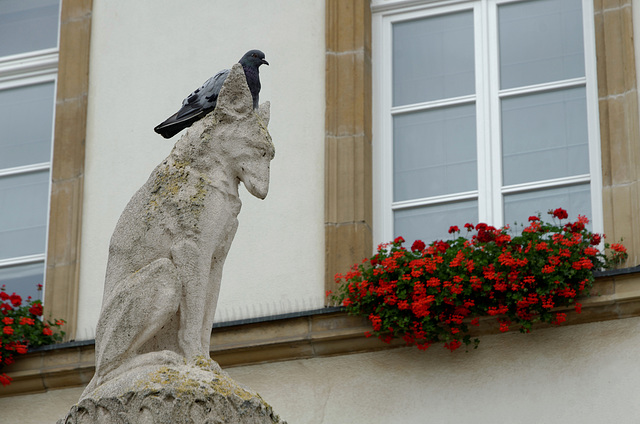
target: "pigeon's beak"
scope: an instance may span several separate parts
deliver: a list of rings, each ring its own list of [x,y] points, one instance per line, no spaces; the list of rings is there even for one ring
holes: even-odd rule
[[[269,65],[269,64],[265,59],[261,59],[261,64],[264,64]]]

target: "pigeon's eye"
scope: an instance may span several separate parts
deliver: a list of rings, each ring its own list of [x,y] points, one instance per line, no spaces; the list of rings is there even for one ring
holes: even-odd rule
[[[252,57],[255,57],[253,58],[257,57],[257,54],[253,53],[255,54],[252,54]]]

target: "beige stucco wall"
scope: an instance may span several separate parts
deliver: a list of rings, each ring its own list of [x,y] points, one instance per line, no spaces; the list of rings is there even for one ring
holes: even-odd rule
[[[154,167],[164,159],[177,139],[165,140],[153,132],[153,127],[177,110],[183,98],[220,69],[229,68],[249,49],[258,48],[265,52],[270,65],[261,67],[261,101],[272,101],[270,131],[276,146],[276,156],[272,163],[271,190],[266,200],[258,201],[241,188],[243,205],[238,232],[225,266],[217,320],[222,321],[323,307],[324,297],[324,143],[325,73],[324,0],[233,1],[157,1],[93,0],[89,100],[82,230],[78,339],[92,338],[100,307],[109,240],[118,217],[132,195],[144,182]]]
[[[477,350],[450,353],[441,346],[434,346],[424,352],[409,348],[325,358],[309,359],[231,368],[227,370],[236,380],[253,388],[290,424],[458,423],[462,422],[535,424],[548,423],[630,423],[640,421],[640,370],[637,359],[640,346],[640,317],[619,320],[538,330],[528,334],[513,333],[485,336]],[[82,390],[78,388],[12,398],[0,398],[3,423],[47,423],[60,416],[76,401]]]
[[[640,317],[622,320],[547,329],[525,334],[513,333],[484,337],[477,351],[451,353],[439,345],[423,352],[410,348],[354,355],[235,368],[229,371],[237,380],[251,385],[290,423],[320,424],[337,423],[361,424],[388,423],[515,423],[522,424],[561,423],[640,423],[640,370],[637,359],[640,346]]]

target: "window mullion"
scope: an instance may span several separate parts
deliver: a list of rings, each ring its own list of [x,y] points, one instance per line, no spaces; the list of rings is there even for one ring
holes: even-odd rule
[[[483,4],[485,8],[485,31],[488,41],[488,58],[486,71],[488,75],[488,99],[489,108],[487,121],[490,122],[491,136],[486,144],[490,152],[489,159],[486,164],[488,168],[484,171],[490,176],[490,182],[486,200],[490,205],[489,213],[485,220],[495,226],[502,226],[504,221],[502,187],[502,147],[500,103],[499,93],[500,87],[500,76],[497,13],[497,5],[495,0],[484,0]]]
[[[492,205],[490,199],[492,175],[490,171],[492,159],[490,145],[492,128],[490,118],[490,94],[488,81],[490,73],[488,56],[489,52],[489,38],[487,28],[487,11],[486,2],[479,2],[474,9],[475,39],[476,98],[477,127],[478,195],[478,217],[480,222],[490,220]]]
[[[594,29],[594,17],[593,2],[589,0],[582,0],[582,7],[586,88],[586,98],[589,145],[589,158],[591,201],[591,215],[593,232],[604,233],[604,223],[602,196],[603,187],[601,161],[601,152],[598,101],[596,54],[596,47]]]
[[[393,146],[390,141],[393,137],[391,108],[392,110],[392,20],[381,15],[374,16],[372,20],[374,45],[381,47],[373,50],[373,61],[379,72],[374,73],[374,82],[373,86],[374,97],[380,100],[372,103],[374,116],[381,116],[380,120],[374,120],[374,132],[373,143],[378,145],[373,150],[373,163],[377,171],[373,173],[375,179],[374,186],[380,188],[373,191],[374,215],[374,225],[373,232],[374,245],[393,238],[393,212],[392,207],[393,191]]]

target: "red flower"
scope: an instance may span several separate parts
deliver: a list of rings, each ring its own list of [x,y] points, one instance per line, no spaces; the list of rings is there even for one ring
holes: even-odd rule
[[[29,312],[34,315],[37,316],[41,316],[43,313],[43,308],[41,303],[40,302],[36,302],[29,308]]]
[[[567,211],[561,208],[558,208],[549,213],[551,213],[554,217],[555,217],[559,219],[564,219],[568,218],[568,214]]]
[[[576,302],[575,307],[576,313],[580,314],[582,309],[582,305],[581,304]]]
[[[21,317],[21,319],[19,323],[21,325],[33,325],[35,324],[35,320],[33,318]]]
[[[381,318],[378,316],[373,314],[369,314],[369,319],[372,324],[374,331],[380,331],[382,322]]]
[[[598,252],[599,251],[595,248],[591,247],[588,247],[584,249],[584,254],[590,256],[595,256]]]
[[[435,242],[435,247],[436,245],[437,250],[443,253],[447,251],[446,250],[451,246],[449,244],[443,241],[440,240]]]
[[[398,236],[398,237],[394,239],[394,244],[401,244],[405,242],[404,238],[400,236]]]
[[[6,386],[10,384],[12,380],[12,378],[3,373],[4,374],[0,374],[0,383],[4,386]]]
[[[474,225],[470,224],[471,223],[468,223],[464,224],[464,226],[467,230],[468,231],[472,231],[474,229]]]
[[[544,273],[549,273],[549,274],[554,272],[555,271],[555,267],[554,266],[546,265],[542,268],[541,272]]]
[[[558,325],[566,321],[566,314],[564,313],[557,313],[556,315],[556,319],[551,323],[557,325]]]
[[[15,319],[8,317],[6,317],[2,319],[2,321],[5,325],[9,325],[13,324],[14,320]]]
[[[5,326],[3,329],[3,333],[7,335],[12,335],[14,333],[14,329],[10,326]]]
[[[27,345],[21,344],[17,344],[16,347],[16,352],[20,354],[26,354],[27,352]]]
[[[453,234],[454,232],[458,232],[460,231],[458,226],[451,226],[448,231],[450,233],[448,234]]]
[[[429,348],[431,344],[427,342],[428,343],[416,344],[416,345],[419,350],[425,350]]]
[[[610,248],[616,252],[625,253],[627,252],[626,247],[621,244],[617,243],[612,243],[614,244],[611,244]]]
[[[580,222],[576,222],[574,223],[569,223],[565,225],[565,228],[570,231],[573,232],[578,232],[582,231],[585,227],[584,223]]]
[[[10,296],[10,300],[13,306],[16,307],[20,306],[22,302],[22,298],[18,295],[14,293]]]
[[[540,218],[537,216],[530,216],[528,219],[529,222],[540,221]]]
[[[451,342],[445,343],[444,347],[448,349],[452,352],[459,348],[461,345],[463,343],[458,340],[452,340]]]
[[[601,235],[599,234],[593,234],[591,238],[590,244],[595,246],[601,243]]]
[[[423,241],[419,240],[415,240],[411,248],[412,251],[421,251],[425,249],[426,247],[425,243]]]
[[[53,335],[53,331],[48,327],[44,327],[42,332],[44,335],[49,336]]]
[[[495,238],[494,234],[484,229],[482,229],[478,231],[477,239],[481,242],[486,243],[487,243],[491,241]],[[476,227],[477,230],[480,224]]]
[[[0,299],[4,301],[9,299],[10,297],[6,292],[2,291],[0,291]]]

